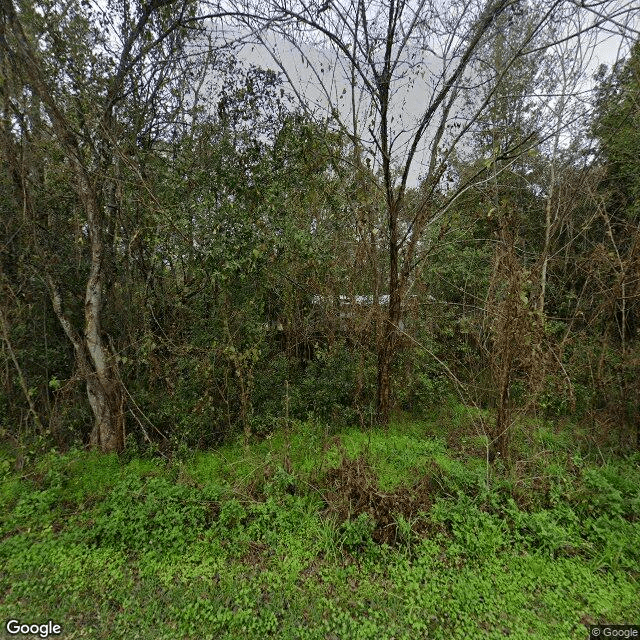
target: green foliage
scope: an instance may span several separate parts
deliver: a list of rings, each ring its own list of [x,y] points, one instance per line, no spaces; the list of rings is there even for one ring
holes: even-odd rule
[[[71,638],[82,633],[123,639],[137,633],[144,637],[224,638],[253,637],[323,640],[327,637],[370,638],[435,638],[498,637],[571,639],[585,634],[585,621],[633,620],[640,614],[637,575],[640,530],[637,456],[598,466],[575,454],[568,462],[562,437],[542,438],[538,446],[552,456],[544,465],[550,476],[546,506],[520,504],[514,478],[492,471],[488,490],[481,482],[482,459],[462,461],[433,432],[437,424],[411,423],[364,435],[356,431],[339,434],[343,452],[365,456],[386,482],[374,492],[392,492],[411,485],[417,474],[431,474],[433,505],[420,517],[397,515],[398,535],[395,547],[376,545],[372,536],[376,522],[367,512],[339,523],[323,514],[325,495],[318,489],[318,468],[330,469],[342,454],[334,447],[324,447],[309,425],[297,425],[286,440],[279,434],[247,448],[232,445],[173,464],[134,458],[124,465],[115,457],[77,451],[67,455],[51,454],[38,463],[37,473],[16,474],[3,453],[3,520],[0,547],[0,617],[60,618]],[[289,461],[287,469],[281,464],[285,451]]]
[[[353,520],[348,520],[344,522],[340,529],[340,542],[347,550],[352,551],[362,550],[368,547],[372,543],[372,539],[371,535],[376,524],[368,514],[363,513]]]
[[[606,161],[607,177],[603,185],[612,201],[613,212],[630,221],[636,219],[640,213],[638,202],[640,195],[640,181],[638,177],[638,159],[634,150],[640,142],[640,118],[637,107],[638,96],[640,95],[640,45],[636,43],[627,59],[618,63],[608,75],[606,67],[602,67],[597,77],[600,81],[598,100],[598,112],[593,127],[593,134],[598,139]]]
[[[122,384],[130,456],[170,450],[183,459],[192,450],[214,448],[243,434],[246,440],[271,436],[293,419],[323,422],[327,432],[374,423],[378,348],[385,317],[365,308],[353,325],[335,305],[319,311],[316,300],[388,293],[388,213],[409,227],[399,255],[404,329],[393,358],[394,410],[423,418],[462,396],[488,408],[498,400],[489,362],[497,350],[488,307],[503,295],[489,296],[496,238],[511,224],[523,281],[513,297],[532,318],[544,263],[546,306],[538,320],[545,344],[562,346],[534,409],[549,418],[615,408],[628,431],[637,423],[637,293],[633,252],[639,192],[637,95],[639,47],[634,45],[627,60],[600,74],[595,120],[587,124],[600,152],[587,171],[577,172],[579,158],[593,155],[576,139],[551,152],[542,116],[548,106],[528,98],[532,85],[551,87],[559,81],[545,45],[509,65],[507,52],[534,20],[528,9],[508,10],[498,18],[500,35],[479,45],[473,73],[502,80],[489,90],[484,110],[462,130],[459,122],[443,120],[443,145],[456,132],[468,131],[467,148],[450,149],[440,173],[400,191],[406,196],[387,212],[375,161],[330,118],[317,118],[294,108],[282,75],[243,61],[233,50],[188,49],[199,29],[177,28],[167,7],[153,7],[135,30],[136,10],[100,16],[75,0],[68,5],[40,3],[20,9],[21,37],[9,29],[5,47],[31,44],[37,65],[51,82],[49,101],[24,88],[35,84],[28,64],[5,67],[7,97],[17,114],[1,145],[0,212],[6,224],[2,231],[3,361],[0,397],[2,433],[26,447],[34,440],[63,449],[87,442],[92,418],[69,329],[82,336],[92,239],[103,237],[105,299],[100,324],[113,360],[108,368]],[[72,138],[105,219],[96,232],[89,231],[83,194],[67,152]],[[505,360],[508,398],[515,407],[527,406],[532,385],[521,358]],[[135,64],[117,67],[118,47],[107,57],[112,30],[132,33]],[[534,339],[534,322],[518,326],[524,352]],[[553,228],[544,233],[547,206],[555,211]],[[148,64],[153,71],[143,82],[136,66]],[[586,192],[598,191],[598,217]],[[195,3],[183,13],[195,24]],[[584,188],[584,173],[599,189]]]
[[[401,384],[397,394],[397,399],[401,408],[416,416],[427,416],[433,411],[434,407],[441,407],[449,403],[455,403],[455,389],[450,379],[440,363],[434,359],[433,354],[446,360],[451,354],[448,347],[426,335],[421,337],[421,347],[403,355],[406,361],[401,364]],[[452,317],[451,322],[455,322]]]
[[[206,521],[207,509],[200,492],[193,488],[174,483],[162,477],[137,478],[129,477],[118,483],[95,511],[89,534],[81,534],[82,538],[96,545],[113,548],[120,551],[168,553],[182,549],[187,544],[194,541]]]
[[[330,350],[316,350],[315,358],[307,368],[298,390],[297,406],[293,405],[299,418],[306,418],[308,414],[336,427],[344,427],[357,420],[357,413],[355,403],[355,394],[358,376],[360,372],[360,364],[344,343],[338,343]]]
[[[432,509],[431,516],[435,523],[445,524],[451,532],[452,539],[448,553],[454,558],[461,555],[470,558],[486,557],[499,554],[501,549],[509,544],[509,537],[507,533],[505,524],[500,518],[482,511],[466,495],[462,494],[457,500],[438,500]]]

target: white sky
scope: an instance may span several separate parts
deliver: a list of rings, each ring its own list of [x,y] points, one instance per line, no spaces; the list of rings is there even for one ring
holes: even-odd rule
[[[281,71],[269,50],[274,51],[304,104],[313,112],[321,116],[328,113],[331,106],[337,108],[342,121],[350,130],[352,121],[350,70],[340,67],[340,61],[332,51],[304,44],[298,51],[283,40],[270,35],[268,48],[258,44],[246,45],[240,50],[239,58],[246,63]],[[407,82],[397,81],[398,90],[392,102],[392,129],[398,136],[396,147],[398,154],[395,159],[401,163],[403,151],[407,146],[416,123],[424,111],[433,93],[430,84],[442,63],[432,54],[423,64],[424,76],[407,77]],[[578,116],[581,108],[587,115],[590,99],[590,92],[594,87],[593,75],[601,64],[611,65],[628,52],[629,42],[617,34],[600,31],[590,33],[583,41],[584,48],[588,50],[581,78],[576,78],[573,89],[581,94],[574,107]],[[367,112],[369,104],[365,94],[356,97],[356,108],[361,136],[366,140],[371,117]],[[416,185],[425,153],[416,157],[410,176],[410,182]],[[431,136],[427,130],[424,140],[423,152],[428,152]],[[456,116],[452,111],[451,118]]]

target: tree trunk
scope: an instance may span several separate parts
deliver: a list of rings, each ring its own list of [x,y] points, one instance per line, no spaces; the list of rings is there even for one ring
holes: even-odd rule
[[[92,364],[93,376],[87,380],[87,391],[95,420],[94,428],[91,434],[90,443],[105,452],[121,451],[124,446],[124,426],[122,406],[123,399],[119,381],[110,362],[111,356],[103,341],[101,329],[101,319],[103,304],[104,276],[104,245],[102,235],[104,227],[101,209],[84,176],[80,173],[78,180],[83,197],[88,223],[91,247],[91,265],[85,293],[85,345]]]
[[[76,362],[80,374],[85,380],[88,399],[94,416],[94,424],[90,437],[91,446],[99,448],[104,452],[120,452],[124,446],[124,421],[122,389],[118,380],[113,374],[113,369],[108,366],[109,357],[99,332],[99,315],[94,315],[92,305],[88,303],[85,307],[86,328],[84,340],[77,332],[64,312],[61,293],[58,286],[52,278],[48,277],[54,311],[67,337],[73,345]],[[90,344],[97,331],[98,341],[91,349],[97,355],[98,363],[102,363],[103,368],[99,370],[90,352]]]
[[[385,425],[389,424],[391,401],[391,371],[395,355],[396,347],[398,326],[401,318],[401,291],[398,266],[397,213],[396,207],[391,205],[389,215],[390,244],[389,251],[390,264],[389,285],[389,298],[388,307],[381,338],[378,345],[377,380],[377,417],[379,423]]]
[[[387,425],[389,421],[391,391],[390,374],[393,357],[393,337],[389,335],[388,327],[390,322],[386,318],[384,333],[381,343],[378,349],[377,366],[377,419],[380,424]]]
[[[494,451],[501,456],[502,460],[507,461],[510,459],[511,412],[510,388],[512,363],[510,357],[503,365],[500,378],[498,403],[496,421],[496,427],[494,439]]]

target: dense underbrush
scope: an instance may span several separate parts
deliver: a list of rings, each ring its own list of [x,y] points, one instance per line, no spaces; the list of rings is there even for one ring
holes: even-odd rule
[[[2,459],[0,555],[0,617],[39,623],[51,619],[62,625],[64,638],[298,638],[302,639],[465,638],[585,638],[589,623],[636,623],[640,618],[640,456],[600,459],[565,447],[560,434],[531,438],[512,465],[487,465],[481,454],[482,442],[470,435],[454,449],[439,434],[444,424],[414,423],[367,433],[353,431],[330,437],[304,424],[287,436],[279,434],[249,447],[233,446],[174,459],[140,457],[125,459],[78,451],[50,454],[15,471],[15,455],[5,450]]]

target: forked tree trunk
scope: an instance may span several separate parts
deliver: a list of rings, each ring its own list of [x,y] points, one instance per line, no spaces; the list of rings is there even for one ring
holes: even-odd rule
[[[122,389],[119,382],[109,366],[109,357],[102,340],[92,347],[93,352],[98,354],[98,362],[104,363],[104,370],[98,370],[90,354],[88,336],[83,339],[74,328],[64,311],[61,292],[58,285],[49,276],[48,281],[51,292],[54,311],[67,337],[73,345],[76,363],[80,374],[85,381],[88,400],[94,416],[94,423],[90,436],[90,445],[106,452],[120,452],[124,446],[124,422]],[[85,308],[85,316],[89,316],[92,324],[96,324],[92,309],[90,305]]]
[[[112,380],[96,377],[87,381],[87,392],[94,415],[95,422],[90,437],[90,443],[92,447],[98,448],[105,453],[122,451],[124,447],[124,441],[123,398],[119,384]]]
[[[124,446],[123,400],[121,386],[111,362],[111,357],[102,337],[101,322],[103,303],[104,275],[104,244],[103,240],[104,222],[101,208],[84,173],[78,168],[77,178],[87,217],[91,248],[91,265],[85,293],[85,346],[91,362],[92,375],[87,378],[87,392],[94,415],[95,421],[90,440],[91,445],[97,447],[106,452],[121,451]]]

